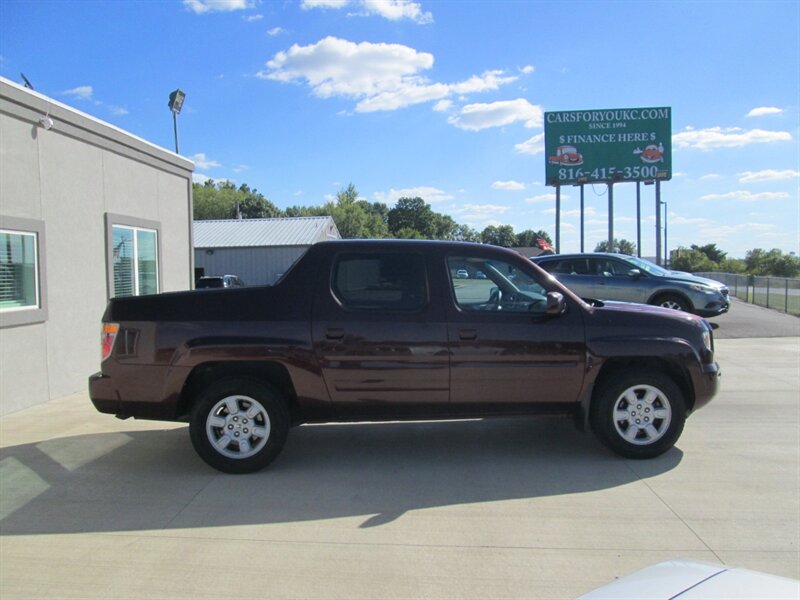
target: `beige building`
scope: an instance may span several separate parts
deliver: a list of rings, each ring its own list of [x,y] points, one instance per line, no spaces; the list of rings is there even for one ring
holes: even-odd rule
[[[193,280],[191,161],[45,96],[0,77],[0,415],[8,413],[86,389],[88,376],[100,368],[100,322],[108,297],[190,289]]]

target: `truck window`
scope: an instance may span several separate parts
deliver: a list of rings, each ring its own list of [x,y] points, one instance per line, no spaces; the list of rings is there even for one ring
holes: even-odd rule
[[[546,290],[528,273],[511,264],[501,260],[472,257],[449,257],[448,262],[452,291],[457,304],[463,310],[471,311],[542,312],[546,309]],[[460,276],[466,271],[467,277]]]
[[[332,283],[333,292],[345,308],[360,310],[380,310],[419,311],[427,304],[427,279],[424,259],[422,255],[410,253],[353,254],[341,255],[335,262]]]

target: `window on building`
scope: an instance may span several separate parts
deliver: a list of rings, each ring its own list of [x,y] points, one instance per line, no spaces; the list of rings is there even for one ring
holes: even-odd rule
[[[109,241],[109,296],[116,297],[154,294],[160,292],[159,277],[159,233],[158,224],[108,215]]]
[[[34,220],[0,217],[0,314],[2,318],[0,326],[11,326],[46,321],[46,314],[43,298],[43,260],[41,256],[41,249],[43,245],[44,229],[43,222]]]
[[[8,311],[28,309],[39,306],[37,240],[36,233],[19,232],[0,230],[0,310]]]

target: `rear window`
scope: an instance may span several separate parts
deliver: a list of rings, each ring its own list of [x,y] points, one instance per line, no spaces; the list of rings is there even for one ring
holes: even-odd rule
[[[421,310],[427,303],[427,279],[423,255],[408,253],[380,253],[378,254],[346,254],[339,257],[334,265],[332,286],[334,293],[344,307],[349,309],[415,311]]]
[[[202,278],[198,281],[196,285],[196,289],[220,288],[224,287],[224,280],[220,277],[213,277],[211,278]]]

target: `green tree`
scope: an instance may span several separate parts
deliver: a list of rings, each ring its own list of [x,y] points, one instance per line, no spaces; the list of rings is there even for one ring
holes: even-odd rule
[[[391,234],[397,236],[400,231],[404,229],[408,229],[413,230],[419,233],[424,237],[433,238],[433,233],[431,225],[433,218],[433,212],[429,205],[420,197],[409,198],[403,197],[398,200],[394,208],[388,211],[387,220],[389,230]]]
[[[709,271],[713,271],[717,269],[717,264],[708,257],[707,254],[694,247],[690,248],[680,247],[673,253],[670,268],[675,270],[688,272]]]
[[[632,256],[636,254],[636,245],[629,240],[613,238],[613,247],[610,251],[608,248],[608,241],[604,240],[598,243],[595,248],[594,252],[610,252],[623,254]]]
[[[744,260],[747,267],[748,272],[755,275],[770,275],[782,277],[794,277],[800,274],[800,258],[792,254],[784,254],[780,249],[774,249],[767,251],[757,248],[747,252],[746,256]]]
[[[455,227],[452,239],[456,241],[472,242],[477,243],[481,241],[480,233],[467,225],[460,224]]]
[[[354,204],[358,199],[358,192],[354,184],[350,182],[347,188],[344,188],[337,193],[337,202],[340,206]]]
[[[517,244],[517,239],[512,226],[508,225],[498,226],[489,225],[481,233],[481,241],[486,244],[491,244],[504,247],[513,247]]]
[[[524,247],[535,247],[537,239],[541,238],[545,239],[548,243],[553,244],[552,240],[547,232],[543,230],[536,231],[530,230],[526,230],[517,234],[517,246]]]
[[[703,246],[699,246],[694,244],[691,245],[691,249],[700,251],[704,254],[714,263],[719,264],[727,257],[727,253],[717,248],[716,244],[707,244]]]
[[[215,182],[211,179],[201,184],[193,183],[193,218],[197,220],[220,219],[233,219],[240,215],[244,218],[270,218],[283,216],[283,212],[255,189],[251,189],[244,183],[238,188],[230,181]]]

